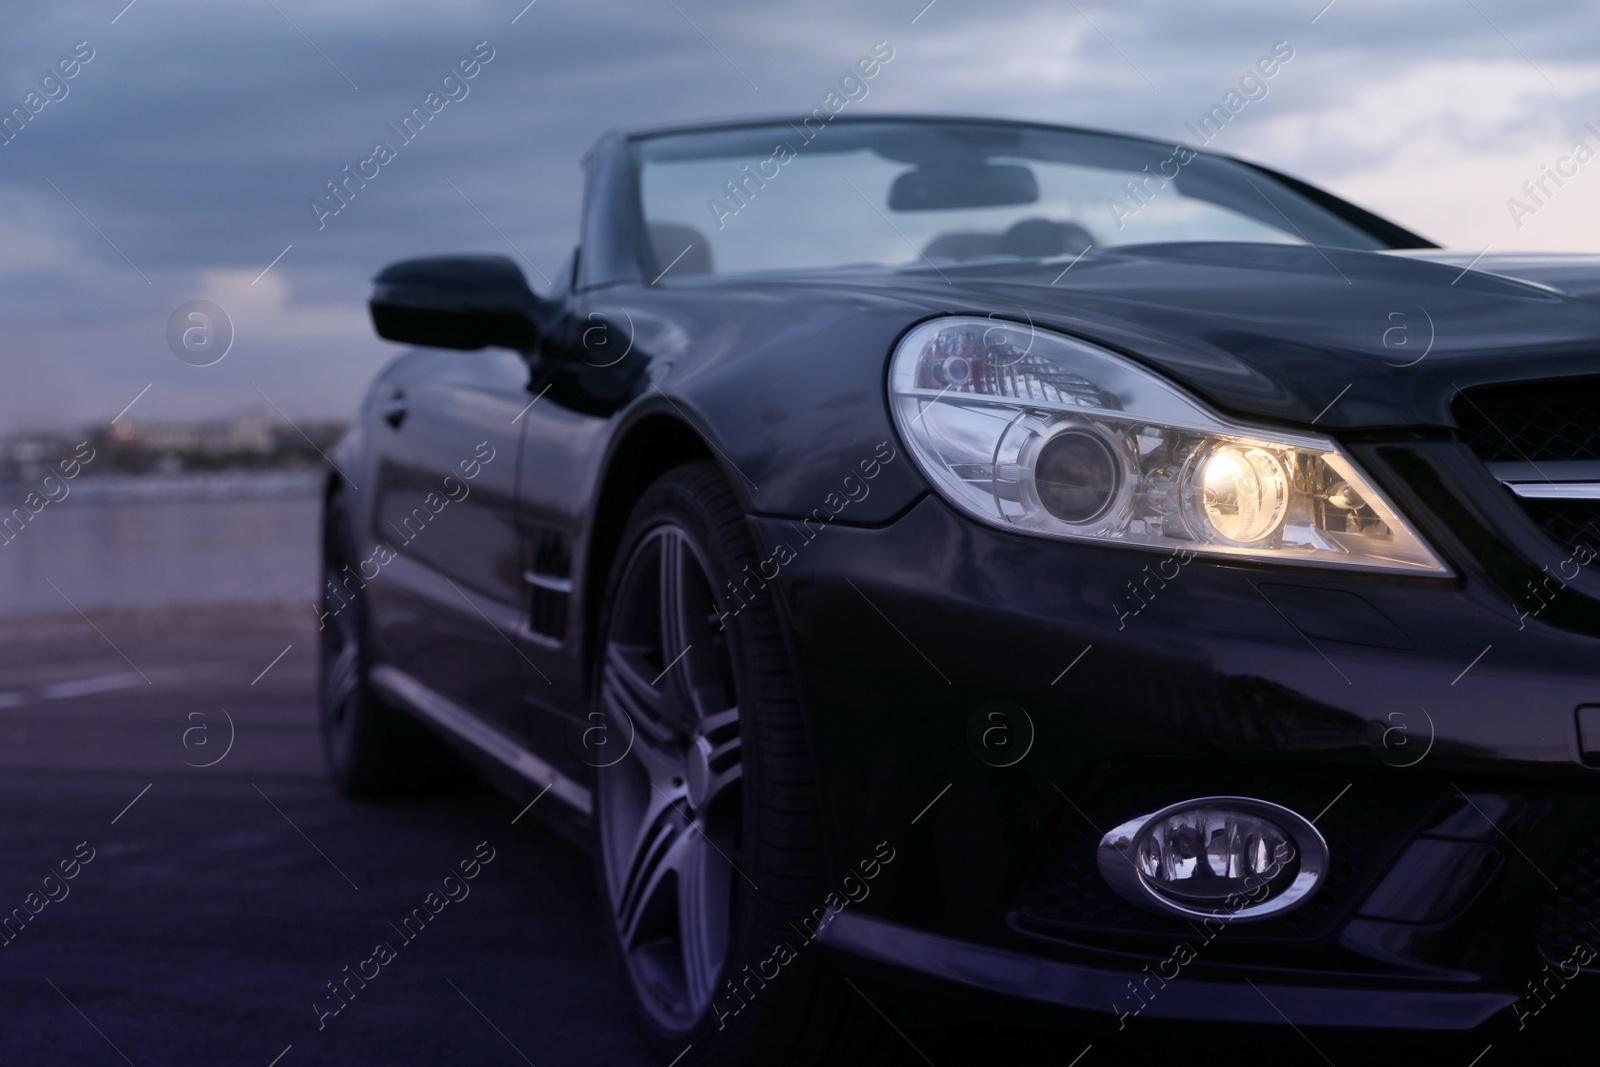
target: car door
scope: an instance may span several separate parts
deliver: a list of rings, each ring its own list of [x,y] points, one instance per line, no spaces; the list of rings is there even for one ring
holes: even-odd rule
[[[518,485],[519,509],[525,540],[523,655],[524,698],[530,713],[529,730],[538,751],[565,774],[583,780],[594,766],[627,747],[629,724],[620,724],[621,733],[591,715],[582,646],[584,606],[594,607],[606,591],[584,586],[582,545],[597,505],[605,456],[617,427],[615,413],[646,389],[668,363],[646,355],[658,320],[646,316],[642,330],[634,324],[637,314],[627,294],[608,290],[604,301],[590,294],[562,295],[569,345],[559,352],[547,352],[534,367],[530,390],[538,399],[525,415]]]
[[[513,351],[491,349],[467,353],[426,350],[414,353],[380,385],[378,420],[371,430],[380,439],[370,534],[381,554],[363,569],[371,610],[381,658],[434,692],[480,716],[519,732],[526,719],[518,694],[518,652],[511,637],[521,612],[521,552],[515,501],[522,410],[528,402],[526,361]]]

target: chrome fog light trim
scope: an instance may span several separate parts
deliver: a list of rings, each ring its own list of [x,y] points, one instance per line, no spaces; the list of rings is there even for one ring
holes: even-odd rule
[[[1182,801],[1120,824],[1102,837],[1097,855],[1100,872],[1114,890],[1135,905],[1173,917],[1213,919],[1225,922],[1253,922],[1281,915],[1307,902],[1325,881],[1329,863],[1327,844],[1311,822],[1284,806],[1250,798],[1217,796]]]

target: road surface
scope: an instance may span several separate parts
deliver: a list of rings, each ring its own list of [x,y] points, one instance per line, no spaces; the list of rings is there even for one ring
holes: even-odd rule
[[[659,1064],[636,1034],[604,944],[590,862],[568,843],[483,788],[394,803],[352,803],[333,793],[322,772],[314,719],[315,634],[311,613],[280,608],[215,606],[137,611],[101,610],[0,623],[0,917],[22,915],[0,931],[0,1065],[218,1064],[287,1067],[309,1064],[594,1067]],[[1393,1037],[1162,1031],[1138,1020],[1123,1033],[1103,1019],[1085,1036],[1020,1033],[988,1025],[980,1010],[965,1018],[920,1020],[888,1004],[920,1057],[937,1066],[1129,1062],[1236,1063],[1239,1051],[1293,1065],[1360,1062],[1366,1044],[1399,1053]],[[424,927],[399,928],[462,862],[493,853]],[[334,1000],[327,985],[364,969],[381,941],[397,951],[354,996]],[[1466,1065],[1490,1040],[1406,1043],[1441,1063]],[[1534,1049],[1527,1036],[1503,1035],[1480,1067]]]

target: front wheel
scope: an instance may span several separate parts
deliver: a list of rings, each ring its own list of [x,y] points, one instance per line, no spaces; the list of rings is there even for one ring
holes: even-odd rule
[[[878,1043],[880,1025],[863,1019],[863,1006],[826,977],[806,934],[826,893],[818,826],[813,760],[775,600],[778,589],[743,580],[758,571],[759,555],[738,501],[713,463],[675,468],[646,491],[625,531],[604,606],[595,688],[598,712],[614,736],[633,738],[626,755],[599,767],[596,810],[598,865],[614,955],[619,958],[645,1031],[666,1059],[685,1054],[681,1064],[794,1064],[832,1061],[846,1047],[866,1053]],[[738,580],[740,598],[728,593]]]

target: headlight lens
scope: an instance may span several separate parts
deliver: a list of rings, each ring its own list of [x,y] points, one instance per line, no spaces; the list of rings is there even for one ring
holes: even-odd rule
[[[1115,500],[1124,480],[1124,470],[1113,444],[1088,427],[1070,427],[1042,442],[1034,464],[1034,484],[1043,507],[1054,517],[1069,524],[1082,525],[1102,515]]]
[[[967,513],[994,526],[1042,535],[1287,562],[1341,565],[1411,573],[1449,573],[1449,569],[1330,439],[1287,433],[1230,424],[1168,382],[1123,357],[1062,335],[991,319],[956,317],[930,321],[909,332],[895,352],[890,371],[891,405],[901,433],[920,466],[945,497]]]

